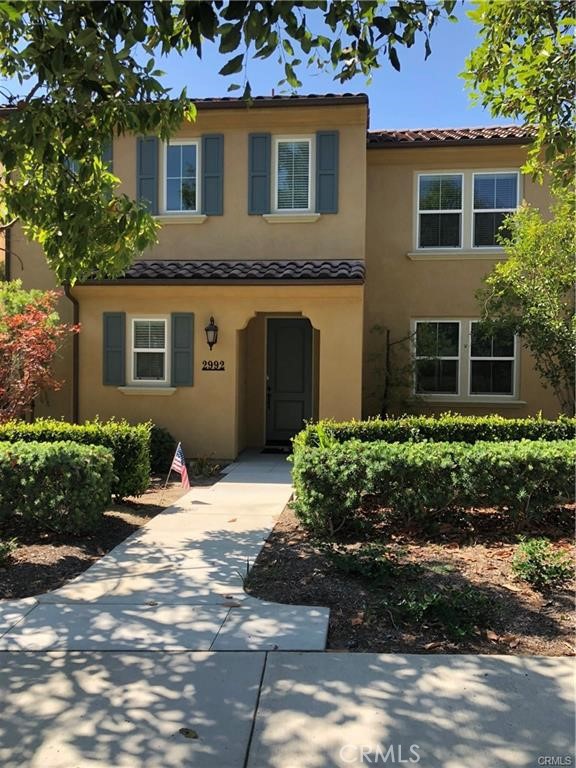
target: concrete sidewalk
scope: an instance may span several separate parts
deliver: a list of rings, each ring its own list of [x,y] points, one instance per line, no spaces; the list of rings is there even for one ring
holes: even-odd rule
[[[247,558],[252,562],[292,493],[287,463],[279,456],[249,456],[234,464],[226,478],[210,488],[194,489],[68,585],[40,597],[0,603],[0,767],[5,768],[341,768],[348,766],[419,765],[423,768],[536,768],[541,765],[569,765],[573,752],[573,659],[487,656],[395,655],[324,653],[328,618],[328,609],[264,603],[246,596],[241,586]]]
[[[537,768],[541,765],[570,765],[567,759],[573,755],[573,659],[560,658],[477,656],[436,656],[277,652],[173,653],[93,652],[3,653],[0,674],[0,764],[5,768],[342,768],[357,766],[417,764],[423,768]],[[541,760],[556,757],[556,764]]]
[[[253,563],[292,493],[289,465],[284,456],[248,454],[230,466],[224,479],[209,487],[195,488],[144,526],[70,583],[57,590],[26,600],[0,603],[0,650],[70,650],[77,651],[164,650],[321,650],[325,648],[329,612],[326,608],[270,604],[247,596],[242,587],[248,564]]]

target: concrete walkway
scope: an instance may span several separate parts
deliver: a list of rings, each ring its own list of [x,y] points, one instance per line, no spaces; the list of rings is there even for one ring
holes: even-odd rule
[[[279,516],[292,495],[289,466],[284,456],[249,454],[230,466],[225,478],[210,487],[195,488],[144,526],[70,583],[50,593],[25,600],[0,603],[0,650],[66,650],[75,651],[168,650],[324,650],[330,611],[325,608],[267,603],[247,596],[242,587],[248,564],[253,563]]]
[[[245,596],[241,586],[247,558],[252,562],[291,494],[288,465],[278,456],[249,456],[232,466],[226,478],[212,487],[192,490],[74,581],[60,589],[37,598],[0,603],[0,767],[7,768],[343,768],[347,766],[418,765],[424,768],[525,768],[573,764],[573,659],[561,658],[323,653],[329,612],[323,608],[271,605]]]

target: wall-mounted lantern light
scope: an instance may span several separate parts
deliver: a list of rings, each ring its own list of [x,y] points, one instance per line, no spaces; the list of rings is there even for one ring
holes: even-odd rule
[[[210,349],[210,351],[217,342],[218,338],[218,326],[215,324],[213,315],[212,317],[211,315],[209,324],[205,328],[207,343]]]

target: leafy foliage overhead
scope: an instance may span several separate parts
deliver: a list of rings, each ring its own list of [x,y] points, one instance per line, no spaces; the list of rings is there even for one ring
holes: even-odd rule
[[[156,225],[146,210],[117,191],[118,182],[102,159],[103,150],[113,133],[131,132],[167,138],[185,120],[193,120],[196,113],[185,92],[173,96],[165,86],[156,62],[161,54],[195,52],[200,57],[204,46],[212,43],[226,59],[219,73],[226,76],[241,74],[250,58],[278,57],[287,88],[298,88],[299,66],[333,67],[341,83],[360,73],[368,75],[385,60],[399,70],[398,49],[422,39],[425,57],[430,54],[430,31],[440,17],[452,18],[455,0],[397,0],[393,3],[370,1],[303,0],[299,2],[195,1],[48,1],[0,0],[0,82],[19,82],[19,94],[1,89],[2,99],[11,106],[0,119],[0,162],[9,173],[0,186],[0,227],[19,219],[27,236],[40,243],[59,280],[70,283],[94,273],[104,276],[117,276],[137,254],[156,241]],[[243,95],[250,99],[250,86],[244,74]],[[232,82],[231,90],[243,87]]]
[[[576,12],[573,0],[513,0],[507,1],[477,0],[474,10],[468,15],[479,24],[482,42],[467,59],[464,76],[476,102],[489,108],[493,115],[516,119],[520,118],[534,129],[536,139],[531,148],[527,170],[538,176],[546,169],[551,171],[557,185],[564,186],[572,181],[576,158],[576,137],[574,115],[574,76],[576,72],[576,38],[574,34]]]
[[[568,191],[559,197],[551,209],[552,217],[544,217],[538,209],[526,204],[506,220],[510,235],[500,238],[508,259],[500,262],[486,278],[484,286],[478,294],[487,329],[509,328],[519,335],[534,357],[536,369],[545,384],[551,388],[563,410],[571,416],[575,411],[575,395],[576,319],[574,313],[574,286],[576,281],[574,212],[573,195]]]

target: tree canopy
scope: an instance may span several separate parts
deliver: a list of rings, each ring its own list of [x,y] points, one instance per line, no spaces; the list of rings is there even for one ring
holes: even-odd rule
[[[485,284],[478,294],[487,330],[506,328],[519,335],[534,357],[536,369],[545,384],[552,389],[562,409],[570,415],[574,414],[575,394],[576,319],[574,315],[574,285],[576,278],[574,213],[572,193],[568,191],[560,194],[552,208],[550,217],[545,218],[539,210],[526,204],[506,220],[508,234],[500,239],[508,259],[498,264],[485,280]]]
[[[0,282],[0,423],[12,419],[25,417],[33,406],[34,400],[43,393],[60,389],[63,382],[54,376],[53,367],[58,352],[68,333],[78,333],[79,327],[61,323],[56,310],[58,292],[24,291],[20,281]]]
[[[469,15],[480,27],[481,44],[468,57],[463,75],[475,101],[488,108],[493,116],[520,119],[534,129],[535,139],[530,149],[527,170],[540,177],[543,171],[551,172],[555,185],[564,187],[572,183],[576,158],[576,139],[574,115],[574,77],[576,73],[576,39],[574,32],[576,11],[573,0],[478,0]]]
[[[7,172],[0,184],[0,227],[19,219],[26,235],[42,245],[49,263],[61,282],[73,282],[93,274],[114,276],[123,271],[135,255],[156,241],[156,223],[142,206],[117,192],[118,181],[102,159],[104,147],[113,133],[133,132],[167,139],[184,120],[194,120],[195,110],[185,91],[175,96],[164,86],[157,62],[161,54],[194,52],[200,56],[205,45],[216,45],[223,57],[222,76],[241,76],[248,58],[278,58],[286,87],[297,89],[300,66],[332,67],[341,83],[360,73],[366,75],[386,61],[399,70],[399,48],[412,46],[420,36],[425,58],[431,53],[430,32],[439,17],[451,17],[456,0],[395,0],[394,4],[362,0],[302,0],[298,2],[248,2],[243,0],[115,1],[0,0],[0,79],[19,82],[18,94],[1,90],[9,109],[3,110],[0,122],[0,162]],[[242,95],[250,99],[250,82],[244,81]],[[242,86],[233,81],[231,90]]]

